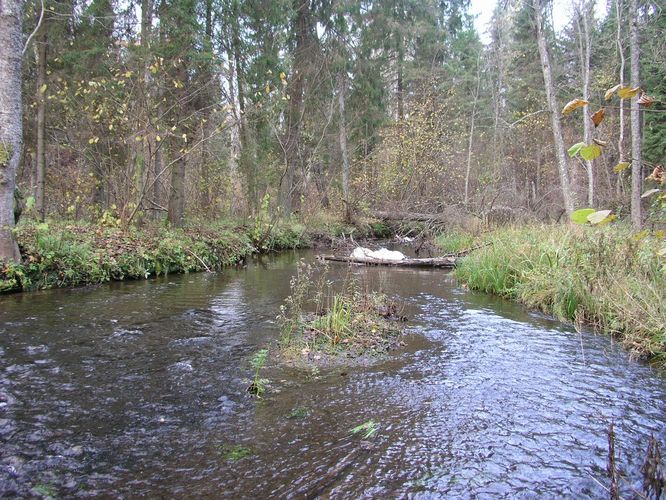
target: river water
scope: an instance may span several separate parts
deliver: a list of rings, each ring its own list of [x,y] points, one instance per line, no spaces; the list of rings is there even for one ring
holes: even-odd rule
[[[378,288],[405,302],[409,322],[405,345],[375,365],[306,372],[269,364],[263,374],[270,379],[269,393],[260,401],[245,392],[251,376],[247,358],[279,336],[275,320],[299,258],[313,259],[311,252],[286,253],[217,274],[178,275],[149,281],[121,282],[96,287],[1,296],[0,304],[0,496],[215,497],[454,497],[606,497],[607,427],[615,423],[617,456],[625,496],[641,486],[640,469],[651,434],[666,448],[666,379],[644,364],[633,362],[606,337],[582,333],[509,302],[462,290],[450,273],[440,270],[361,268],[353,270],[369,287]],[[377,433],[366,441],[350,429],[371,419],[378,424]],[[348,271],[344,264],[330,266],[339,278]]]

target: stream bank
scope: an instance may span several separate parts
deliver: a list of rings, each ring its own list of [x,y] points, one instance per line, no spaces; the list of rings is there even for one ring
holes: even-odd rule
[[[201,222],[188,225],[183,228],[171,228],[160,225],[146,225],[140,229],[133,227],[122,229],[116,225],[90,224],[82,222],[52,221],[40,224],[30,220],[23,221],[16,227],[15,232],[22,256],[22,262],[18,264],[0,262],[0,293],[89,285],[112,281],[143,279],[167,274],[213,271],[244,262],[247,256],[288,249],[306,248],[320,244],[327,245],[337,238],[352,234],[359,238],[385,237],[391,233],[386,225],[375,221],[361,222],[353,226],[328,218],[305,224],[298,219],[276,222],[266,220]]]
[[[653,361],[662,368],[666,367],[666,243],[664,231],[644,231],[637,233],[618,223],[604,227],[575,227],[563,225],[530,226],[499,229],[475,238],[468,235],[448,235],[439,239],[441,246],[448,251],[456,251],[458,247],[481,241],[487,244],[458,261],[455,276],[470,289],[492,294],[520,302],[578,327],[589,327],[618,339],[634,357]]]

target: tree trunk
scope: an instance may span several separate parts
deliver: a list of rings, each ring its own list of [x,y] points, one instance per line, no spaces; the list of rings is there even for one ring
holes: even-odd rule
[[[468,141],[467,161],[466,165],[464,195],[464,205],[468,205],[469,201],[469,185],[471,170],[472,151],[475,123],[475,118],[481,80],[480,75],[481,68],[480,61],[480,54],[477,59],[477,68],[476,85],[470,121],[470,127]]]
[[[641,113],[640,106],[636,101],[631,108],[632,163],[631,216],[632,225],[635,229],[639,229],[642,225],[641,200],[642,180],[643,180],[641,160]],[[630,11],[630,45],[631,85],[634,87],[640,87],[640,55],[638,25],[639,21],[638,16],[638,0],[631,0]]]
[[[616,41],[620,59],[619,82],[622,87],[625,83],[625,59],[621,36],[622,30],[621,22],[622,18],[622,0],[616,0],[615,5],[617,22]],[[620,99],[619,118],[619,127],[618,150],[619,162],[625,162],[624,146],[625,116],[624,99]],[[618,174],[616,189],[617,195],[623,191],[623,184],[622,180],[624,175],[623,171]]]
[[[533,5],[535,18],[537,42],[542,66],[546,95],[551,114],[553,138],[555,144],[560,182],[565,211],[570,216],[574,209],[574,200],[571,190],[567,160],[567,155],[563,140],[561,123],[560,118],[560,110],[557,101],[553,82],[551,65],[545,37],[542,8],[540,0],[533,0]]]
[[[185,185],[186,163],[186,159],[183,153],[172,167],[171,184],[171,191],[168,204],[168,219],[171,224],[176,227],[182,227],[184,223],[185,195]]]
[[[342,165],[342,183],[343,201],[345,208],[345,220],[351,221],[351,211],[349,195],[350,195],[349,185],[350,169],[347,146],[347,134],[345,114],[345,77],[341,69],[337,76],[338,92],[339,124],[339,141]]]
[[[0,260],[20,262],[20,253],[12,231],[15,224],[14,217],[14,193],[16,186],[16,175],[22,151],[22,108],[21,93],[23,36],[22,38],[23,0],[0,0],[0,196]]]
[[[35,207],[38,219],[43,222],[45,215],[44,197],[45,181],[45,115],[46,67],[47,45],[46,25],[41,25],[35,47],[37,72],[36,99],[37,106],[36,127],[36,157],[35,180]]]
[[[284,141],[285,171],[280,187],[280,203],[283,215],[289,215],[297,207],[300,200],[300,191],[297,186],[297,173],[300,168],[300,158],[299,149],[303,111],[303,104],[305,81],[305,70],[307,63],[307,49],[310,25],[310,0],[294,0],[293,7],[296,12],[295,29],[295,40],[293,72],[289,89],[289,107],[288,111],[286,136]]]
[[[581,6],[582,12],[576,15],[576,23],[578,30],[581,69],[583,78],[583,100],[589,101],[590,73],[591,47],[589,28],[589,21],[590,13],[594,4],[583,2]],[[593,162],[588,160],[584,162],[588,179],[587,202],[590,207],[594,207],[594,177]],[[589,145],[592,140],[592,124],[588,114],[588,105],[584,107],[583,119],[584,129],[584,142]],[[582,19],[582,30],[580,21]]]

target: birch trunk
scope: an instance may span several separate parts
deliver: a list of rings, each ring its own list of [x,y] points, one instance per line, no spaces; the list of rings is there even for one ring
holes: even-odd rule
[[[560,118],[560,110],[558,105],[553,82],[551,64],[545,37],[542,8],[540,0],[533,0],[533,4],[535,18],[537,42],[541,61],[546,94],[548,104],[551,116],[553,137],[555,146],[557,159],[559,176],[565,212],[570,216],[574,209],[574,201],[571,190],[567,160],[567,155],[563,140],[561,123]]]
[[[577,16],[576,23],[578,29],[579,45],[579,52],[583,82],[583,86],[582,90],[583,100],[589,101],[591,48],[590,44],[589,23],[589,16],[594,4],[583,2],[581,6],[581,11],[579,16]],[[588,186],[587,195],[587,202],[590,207],[594,207],[594,177],[593,162],[588,160],[584,162],[587,175]],[[592,140],[592,124],[588,112],[589,106],[585,105],[583,116],[584,132],[584,142],[589,145]],[[580,21],[582,19],[582,29]]]
[[[632,227],[639,230],[642,225],[641,202],[642,178],[641,151],[641,114],[640,105],[636,102],[631,108],[632,165],[631,214]],[[640,54],[638,24],[638,0],[631,0],[630,9],[630,45],[631,85],[634,87],[640,87]]]
[[[23,43],[22,36],[23,0],[0,0],[0,195],[0,260],[20,262],[20,253],[12,231],[15,224],[13,211],[16,174],[21,156],[22,144],[22,104],[21,100],[22,58]]]
[[[616,41],[620,59],[619,82],[621,86],[625,86],[625,62],[624,49],[622,45],[621,31],[622,13],[622,0],[616,0],[615,5],[617,22]],[[618,150],[619,162],[625,162],[624,143],[625,117],[624,100],[620,98],[619,119],[619,127]],[[618,175],[616,190],[617,194],[621,194],[623,190],[623,184],[622,180],[624,173],[621,171]]]

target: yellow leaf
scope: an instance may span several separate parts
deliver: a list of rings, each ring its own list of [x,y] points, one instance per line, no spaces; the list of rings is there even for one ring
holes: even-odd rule
[[[562,111],[562,115],[566,115],[570,113],[574,110],[580,107],[582,107],[589,104],[589,102],[585,100],[581,99],[575,99],[566,104]]]
[[[160,142],[161,140],[161,138],[158,134],[155,138],[157,142]]]
[[[113,130],[114,126],[113,124],[110,124],[108,128],[110,131]]]
[[[187,140],[187,134],[183,133],[185,134],[182,134],[182,139],[185,141],[183,142],[187,142],[188,138]]]
[[[265,93],[268,94],[270,93],[270,85],[267,84],[265,88]]]
[[[139,134],[139,136],[136,136],[135,141],[138,142],[142,140],[142,138]]]
[[[621,87],[618,91],[618,96],[622,99],[630,99],[636,96],[641,91],[640,87],[636,87],[626,86],[625,87]]]
[[[630,164],[629,162],[620,162],[614,167],[613,168],[613,172],[618,173],[619,173],[629,168]]]
[[[131,78],[133,75],[133,71],[127,71],[122,75],[126,78]]]
[[[40,87],[39,91],[41,94],[45,93],[46,89],[47,91],[47,86],[48,85],[44,84]]]
[[[605,93],[604,98],[607,101],[611,100],[614,94],[619,90],[621,86],[618,84],[613,87],[608,89]]]

